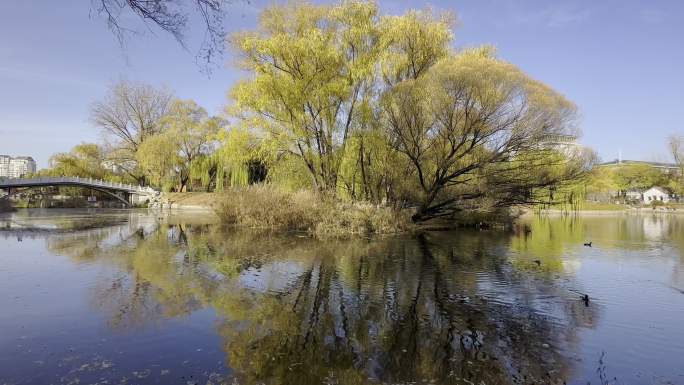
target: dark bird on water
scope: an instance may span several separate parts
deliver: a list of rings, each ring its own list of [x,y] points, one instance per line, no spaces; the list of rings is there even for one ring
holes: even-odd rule
[[[541,265],[541,261],[539,260],[534,260],[533,262],[537,264],[539,267]]]
[[[587,307],[589,306],[590,298],[588,294],[572,289],[568,289],[569,291],[577,294],[581,296],[581,300]]]
[[[584,243],[584,246],[591,247],[592,247],[592,242],[588,242]]]

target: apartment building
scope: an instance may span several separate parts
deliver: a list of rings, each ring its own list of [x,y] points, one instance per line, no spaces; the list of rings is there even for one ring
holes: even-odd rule
[[[36,171],[36,163],[32,157],[24,156],[13,157],[6,155],[0,155],[0,177],[5,178],[20,178]]]

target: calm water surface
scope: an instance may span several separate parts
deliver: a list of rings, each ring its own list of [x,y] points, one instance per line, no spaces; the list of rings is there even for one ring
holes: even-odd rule
[[[445,232],[367,240],[321,242],[297,235],[279,236],[221,228],[208,216],[186,214],[166,217],[135,211],[26,210],[0,216],[0,384],[478,384],[684,384],[684,216],[629,216],[529,219],[514,232]],[[580,298],[584,292],[591,297],[588,307]],[[582,246],[588,240],[594,241],[591,248]]]

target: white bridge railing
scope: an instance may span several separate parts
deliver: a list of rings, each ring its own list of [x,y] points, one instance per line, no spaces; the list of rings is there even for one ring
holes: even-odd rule
[[[148,186],[144,187],[130,184],[126,184],[90,178],[72,177],[41,177],[37,178],[0,179],[0,188],[17,187],[21,187],[33,185],[57,185],[70,184],[104,188],[145,195],[154,194],[158,191]]]

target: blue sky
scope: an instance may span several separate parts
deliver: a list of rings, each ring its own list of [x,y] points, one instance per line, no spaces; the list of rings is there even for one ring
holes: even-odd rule
[[[500,57],[516,64],[533,77],[555,88],[577,104],[581,113],[582,143],[596,149],[603,160],[613,160],[620,150],[624,159],[669,160],[665,145],[668,134],[684,134],[681,112],[684,108],[684,22],[684,1],[667,1],[493,0],[416,1],[378,0],[384,13],[401,13],[407,9],[429,7],[455,12],[459,19],[454,48],[491,44],[497,47]],[[230,56],[224,58],[225,64],[216,69],[210,79],[202,74],[193,59],[198,33],[188,35],[189,51],[185,51],[168,35],[141,27],[134,17],[124,21],[141,33],[129,38],[123,50],[103,19],[90,10],[90,1],[81,0],[46,0],[4,1],[0,15],[0,154],[32,155],[43,168],[51,154],[67,150],[79,142],[100,140],[100,133],[87,121],[90,104],[105,94],[108,85],[120,79],[138,80],[173,89],[179,97],[194,99],[211,113],[218,114],[227,102],[227,91],[242,74],[233,67]],[[255,27],[259,9],[272,2],[253,0],[248,4],[238,2],[229,9],[226,29],[232,31]]]

